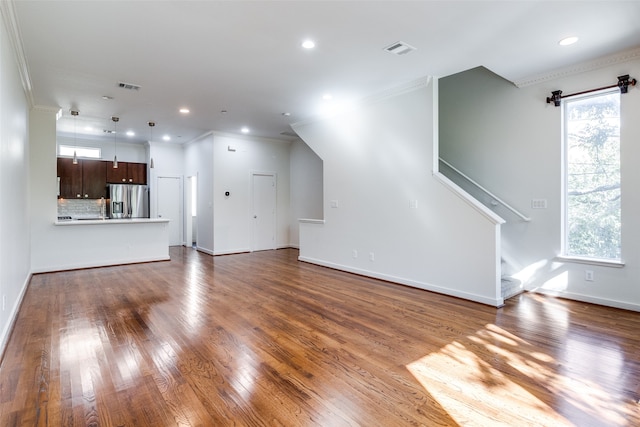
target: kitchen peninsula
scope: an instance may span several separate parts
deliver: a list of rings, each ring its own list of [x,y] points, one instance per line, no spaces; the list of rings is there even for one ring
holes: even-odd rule
[[[147,172],[147,164],[121,162],[118,169],[111,168],[111,162],[99,160],[81,160],[75,165],[70,158],[57,158],[58,189],[58,216],[54,223],[56,230],[56,240],[60,245],[61,250],[56,261],[56,269],[72,269],[141,262],[168,260],[168,219],[160,218],[148,218],[148,209],[139,217],[114,217],[109,205],[114,201],[107,198],[114,195],[106,190],[111,185],[123,186],[115,183],[120,182],[133,183],[145,189],[144,198],[149,196],[146,192]],[[128,171],[136,171],[131,177],[127,176]],[[149,206],[147,197],[145,204]]]
[[[31,175],[30,209],[32,213],[30,234],[31,260],[31,271],[35,273],[155,261],[169,260],[169,220],[164,218],[90,220],[58,221],[60,199],[55,195],[67,191],[63,183],[58,187],[58,167],[56,139],[56,116],[58,108],[38,107],[30,111],[30,133],[33,143],[30,152]],[[98,193],[92,198],[83,196],[92,189],[86,186],[79,192],[79,187],[67,190],[77,199],[77,193],[88,203],[98,204],[105,193]],[[141,162],[143,156],[132,156],[128,159],[124,154],[122,161]],[[95,213],[89,212],[85,208],[84,216],[98,217]],[[79,219],[81,215],[72,215]],[[71,197],[64,200],[72,201]],[[154,184],[150,178],[149,184]]]
[[[49,231],[48,239],[54,239],[57,250],[47,255],[47,264],[41,271],[55,271],[144,262],[169,260],[168,219],[160,218],[140,218],[136,219],[55,220],[53,229]]]

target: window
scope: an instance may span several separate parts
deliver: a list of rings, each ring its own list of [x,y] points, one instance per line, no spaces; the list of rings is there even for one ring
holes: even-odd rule
[[[616,90],[563,100],[564,152],[565,159],[564,170],[564,236],[563,255],[570,257],[620,261],[621,255],[620,119],[620,92]]]
[[[74,157],[74,150],[76,153],[77,158],[101,159],[101,149],[92,147],[76,147],[72,146],[60,145],[58,155],[64,157]]]

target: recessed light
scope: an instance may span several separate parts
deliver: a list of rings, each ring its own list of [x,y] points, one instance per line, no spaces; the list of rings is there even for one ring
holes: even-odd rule
[[[111,100],[115,99],[111,96],[104,95],[103,97],[102,95],[102,99],[105,100]]]
[[[559,45],[564,46],[568,46],[573,44],[577,42],[578,41],[578,37],[574,36],[570,36],[572,37],[568,37],[561,39],[558,43]]]
[[[93,128],[91,126],[87,126],[83,129],[86,131],[93,131]]]
[[[283,111],[282,116],[288,117],[292,114],[288,112],[284,112]]]
[[[247,127],[242,127],[241,130],[241,132],[246,134],[250,132],[250,129]]]
[[[302,47],[306,49],[312,49],[315,47],[315,43],[313,40],[307,39],[302,42]]]
[[[133,131],[128,131],[127,130],[126,135],[131,137],[136,135],[135,134]]]
[[[327,101],[332,99],[334,97],[331,94],[327,93],[325,94],[324,94],[322,98],[323,98],[323,100]]]
[[[165,135],[161,138],[165,141],[170,141],[170,139],[171,139],[169,135]]]
[[[179,112],[183,114],[187,114],[191,111],[187,108],[181,108],[180,107]]]

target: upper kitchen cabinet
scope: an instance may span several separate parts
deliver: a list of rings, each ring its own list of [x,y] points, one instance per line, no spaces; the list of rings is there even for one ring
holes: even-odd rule
[[[106,173],[106,177],[107,183],[117,183],[140,184],[147,184],[147,167],[146,163],[118,162],[118,168],[113,168],[110,161]]]
[[[106,172],[106,183],[120,183],[127,182],[127,163],[119,161],[118,164],[118,168],[113,168],[113,163],[109,162]]]
[[[82,160],[83,194],[83,198],[98,199],[102,197],[107,197],[106,184],[106,171],[108,162],[96,160]]]
[[[59,192],[58,196],[61,198],[82,198],[82,180],[83,178],[81,161],[78,161],[78,164],[73,164],[73,159],[69,158],[57,158],[57,168]]]
[[[106,191],[106,168],[107,162],[96,160],[79,159],[77,164],[73,164],[72,158],[58,158],[57,163],[58,177],[60,181],[59,186],[59,198],[88,199],[97,199],[107,196]]]

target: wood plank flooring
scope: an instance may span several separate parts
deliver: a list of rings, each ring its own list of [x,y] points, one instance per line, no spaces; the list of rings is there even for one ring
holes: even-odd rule
[[[640,426],[640,314],[531,294],[516,296],[501,309],[297,262],[298,251],[290,249],[215,257],[177,246],[170,251],[172,261],[34,275],[0,367],[0,426],[495,426]]]

